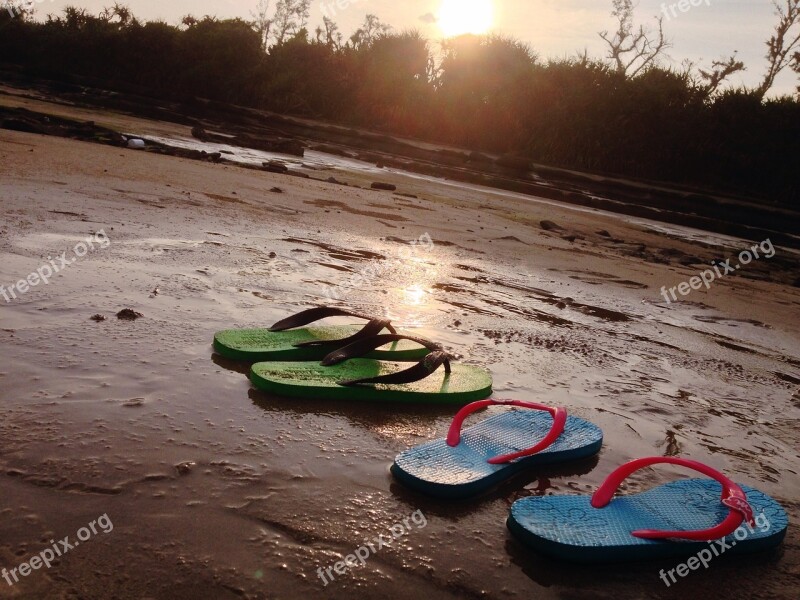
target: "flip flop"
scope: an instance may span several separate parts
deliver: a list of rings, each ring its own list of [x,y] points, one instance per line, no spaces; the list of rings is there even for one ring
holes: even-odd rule
[[[433,496],[449,498],[462,498],[486,492],[524,470],[543,465],[572,461],[591,456],[599,452],[602,445],[603,433],[597,426],[580,418],[568,416],[565,409],[549,407],[531,402],[486,400],[465,406],[454,418],[447,437],[406,451],[397,456],[391,470],[396,478],[409,487]],[[461,432],[465,418],[478,410],[493,405],[502,405],[536,410],[511,410],[491,417]],[[536,440],[541,440],[531,448],[530,444]]]
[[[419,403],[455,403],[462,404],[491,395],[492,380],[488,372],[477,367],[456,364],[451,366],[450,357],[440,345],[424,339],[397,334],[383,334],[355,342],[330,354],[321,364],[290,362],[266,362],[253,365],[250,377],[256,387],[276,395],[303,398],[322,398],[336,400],[393,401]],[[429,353],[417,364],[409,368],[403,364],[358,357],[372,354],[375,348],[402,341],[409,341],[421,346]]]
[[[348,310],[330,307],[318,307],[303,311],[280,321],[268,329],[243,329],[222,331],[215,334],[214,348],[217,353],[227,358],[249,362],[272,361],[319,361],[335,350],[358,340],[371,337],[386,329],[394,334],[398,333],[388,319],[379,319]],[[425,356],[428,350],[408,341],[402,341],[387,349],[377,349],[368,356],[372,359],[402,361],[417,361]],[[367,324],[361,328],[357,325],[317,327],[303,328],[304,326],[332,316],[348,316],[368,320]]]
[[[655,457],[634,460],[615,470],[592,496],[550,496],[525,498],[513,504],[507,525],[518,539],[534,549],[550,556],[576,562],[593,563],[693,556],[707,567],[707,561],[723,552],[736,553],[755,552],[778,546],[784,538],[788,525],[787,514],[776,501],[756,489],[738,485],[719,472],[699,462],[675,457]],[[637,470],[660,463],[684,466],[713,478],[676,481],[642,492],[612,499],[622,482]]]

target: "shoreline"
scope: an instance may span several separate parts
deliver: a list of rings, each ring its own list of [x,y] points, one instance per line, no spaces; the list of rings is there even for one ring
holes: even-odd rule
[[[256,149],[291,147],[293,153],[308,148],[344,157],[361,160],[387,168],[494,188],[627,215],[758,241],[771,237],[776,243],[800,249],[800,213],[783,206],[680,185],[674,186],[660,182],[637,181],[599,174],[584,173],[530,163],[524,159],[494,156],[314,121],[212,102],[197,101],[191,106],[87,88],[80,85],[67,86],[41,80],[28,82],[37,92],[37,99],[90,110],[113,110],[144,118],[153,118],[188,127],[187,137],[201,140],[242,137],[228,142]],[[14,105],[7,88],[0,101],[8,109]],[[0,78],[15,80],[9,71],[0,72]],[[26,88],[17,88],[16,93],[26,98]],[[187,153],[172,149],[167,151],[190,157]],[[225,135],[205,134],[217,130]]]

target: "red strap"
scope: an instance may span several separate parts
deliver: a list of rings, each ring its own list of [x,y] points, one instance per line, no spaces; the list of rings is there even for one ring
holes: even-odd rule
[[[747,501],[745,493],[738,485],[716,470],[696,461],[674,457],[652,457],[633,460],[623,465],[609,475],[592,497],[591,503],[594,508],[602,508],[608,505],[621,483],[634,472],[652,465],[665,463],[687,467],[713,478],[722,484],[721,503],[731,510],[725,520],[719,524],[706,530],[684,531],[639,530],[632,532],[633,536],[645,539],[665,539],[672,538],[699,541],[711,541],[726,537],[732,533],[746,520],[751,526],[755,526],[752,508]]]
[[[554,418],[553,426],[547,435],[538,443],[530,449],[506,455],[496,457],[488,460],[488,464],[505,464],[520,458],[531,456],[551,446],[560,436],[563,432],[567,417],[566,409],[549,407],[536,403],[517,401],[484,400],[476,402],[466,406],[455,416],[448,433],[447,442],[450,447],[455,447],[460,443],[462,426],[466,418],[473,413],[489,406],[496,405],[514,406],[549,412]]]

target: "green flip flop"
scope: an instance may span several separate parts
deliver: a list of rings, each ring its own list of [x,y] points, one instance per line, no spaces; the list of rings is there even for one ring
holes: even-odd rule
[[[333,352],[319,364],[308,362],[263,362],[252,366],[250,377],[256,387],[272,394],[288,397],[340,400],[387,401],[415,403],[450,404],[465,404],[486,398],[492,394],[492,376],[482,368],[450,363],[451,356],[444,351],[440,345],[421,338],[395,334],[383,334],[360,340]],[[429,353],[417,364],[409,368],[401,363],[362,358],[383,345],[407,341],[421,345]]]
[[[249,362],[272,361],[320,361],[333,351],[356,341],[374,336],[385,329],[394,334],[398,333],[388,319],[379,319],[351,311],[330,307],[318,307],[303,311],[280,321],[268,329],[238,329],[216,332],[214,339],[214,349],[220,355],[230,359]],[[427,349],[407,340],[403,340],[383,349],[375,349],[368,357],[373,359],[405,362],[419,360],[429,353]],[[368,320],[364,327],[358,325],[303,327],[320,320],[331,316],[348,316]]]

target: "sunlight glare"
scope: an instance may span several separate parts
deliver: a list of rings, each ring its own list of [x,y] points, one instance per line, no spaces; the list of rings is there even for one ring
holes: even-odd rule
[[[420,306],[424,304],[426,299],[426,290],[419,285],[414,285],[404,289],[405,303],[410,306]]]
[[[443,0],[438,15],[439,26],[446,37],[452,37],[464,34],[485,34],[492,27],[494,14],[493,0]]]

